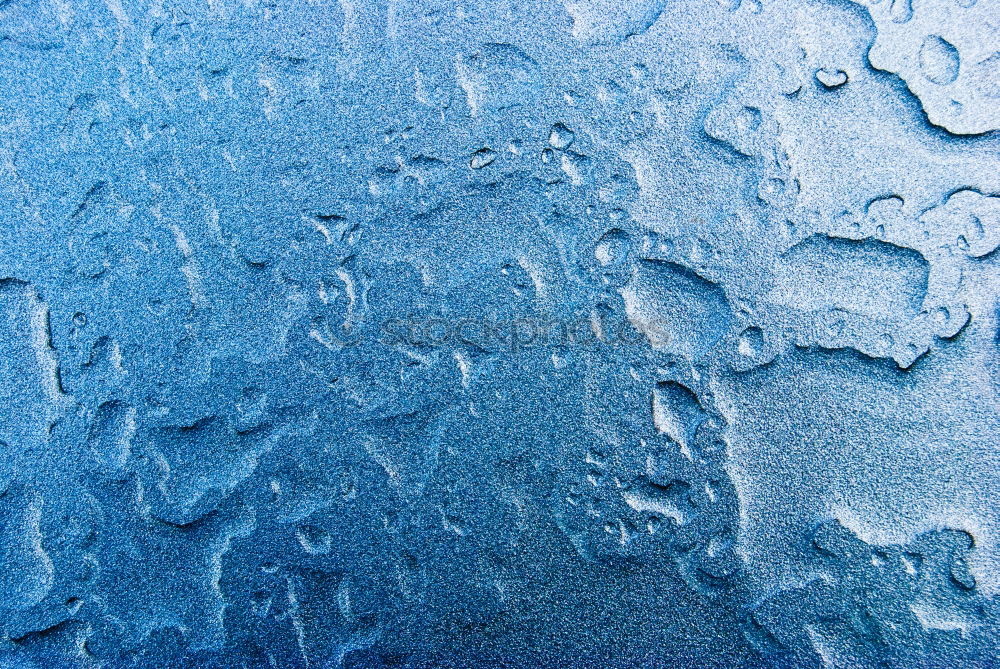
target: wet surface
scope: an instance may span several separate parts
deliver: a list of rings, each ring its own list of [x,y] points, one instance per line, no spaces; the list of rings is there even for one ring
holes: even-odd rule
[[[1000,457],[997,453],[1000,321],[1000,9],[995,0],[806,1],[516,0],[235,1],[0,0],[0,372],[0,667],[994,667],[1000,654]]]

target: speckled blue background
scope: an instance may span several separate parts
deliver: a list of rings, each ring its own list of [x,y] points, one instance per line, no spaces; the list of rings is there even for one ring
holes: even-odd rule
[[[1000,455],[998,447],[1000,224],[1000,2],[989,0],[0,0],[0,668],[121,667],[822,667],[980,668],[1000,667]]]

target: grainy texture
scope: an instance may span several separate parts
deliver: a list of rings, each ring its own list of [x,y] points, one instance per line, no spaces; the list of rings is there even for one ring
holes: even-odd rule
[[[0,0],[0,667],[965,667],[1000,666],[999,252],[1000,230],[1000,2],[993,0],[295,0]]]

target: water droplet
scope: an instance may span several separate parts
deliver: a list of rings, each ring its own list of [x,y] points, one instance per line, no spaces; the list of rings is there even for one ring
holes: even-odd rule
[[[551,129],[548,141],[551,146],[557,149],[566,149],[573,143],[575,136],[574,132],[561,123],[556,123]]]
[[[913,12],[911,2],[911,0],[892,0],[892,3],[890,7],[890,15],[892,22],[901,24],[907,22],[912,18]]]
[[[296,532],[296,536],[300,544],[306,552],[311,555],[317,555],[329,553],[332,546],[332,537],[325,529],[310,525],[303,525],[298,528]]]
[[[950,576],[952,580],[957,586],[963,590],[968,591],[974,590],[976,586],[976,579],[969,569],[966,561],[961,559],[951,566]]]
[[[950,43],[936,35],[928,35],[921,46],[919,58],[921,70],[925,78],[934,84],[945,85],[952,83],[957,79],[960,66],[960,58],[958,50]]]
[[[914,553],[904,553],[901,557],[901,562],[907,574],[914,576],[920,572],[923,562],[923,558],[921,555]]]
[[[761,355],[764,345],[763,333],[759,328],[751,327],[744,331],[739,338],[738,347],[738,352],[742,355],[749,358],[755,358]]]
[[[815,72],[815,79],[827,89],[835,89],[847,83],[848,79],[847,73],[842,70],[830,68],[821,68]]]
[[[600,264],[606,266],[621,263],[627,256],[631,240],[628,234],[622,230],[616,228],[609,231],[602,236],[595,247],[594,254]]]
[[[488,148],[483,148],[475,152],[470,159],[470,168],[476,170],[481,169],[493,163],[496,158],[496,154],[492,149]]]

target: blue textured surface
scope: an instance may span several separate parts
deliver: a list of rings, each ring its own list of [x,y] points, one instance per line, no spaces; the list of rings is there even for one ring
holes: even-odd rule
[[[0,0],[0,667],[1000,667],[1000,333],[1000,2],[993,0],[475,0]]]

